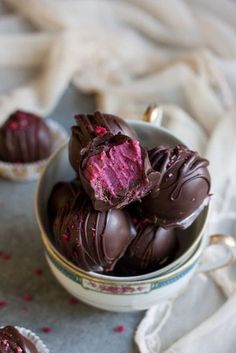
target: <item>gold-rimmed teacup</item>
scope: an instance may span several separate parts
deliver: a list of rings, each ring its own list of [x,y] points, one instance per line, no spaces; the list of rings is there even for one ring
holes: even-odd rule
[[[50,159],[39,182],[36,194],[36,215],[42,238],[48,263],[57,280],[74,296],[90,305],[106,310],[117,311],[123,311],[144,310],[166,299],[173,298],[185,289],[197,268],[204,271],[222,266],[234,260],[236,251],[235,241],[232,237],[220,235],[208,237],[207,228],[207,220],[209,213],[209,207],[205,207],[189,229],[182,231],[179,236],[180,249],[172,263],[162,269],[140,276],[118,277],[83,271],[66,259],[54,246],[51,234],[51,229],[47,213],[47,203],[53,186],[59,181],[69,181],[75,176],[68,160],[68,145],[64,144]],[[143,145],[149,148],[163,144],[169,145],[181,142],[165,129],[154,126],[150,123],[137,121],[129,121],[136,131]],[[200,265],[200,261],[207,245],[212,243],[216,244],[216,240],[218,245],[227,249],[226,256],[216,263]]]

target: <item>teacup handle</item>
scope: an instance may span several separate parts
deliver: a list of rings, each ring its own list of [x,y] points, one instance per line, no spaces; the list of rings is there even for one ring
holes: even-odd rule
[[[162,125],[163,117],[163,110],[161,106],[153,105],[148,106],[143,116],[143,120],[147,122],[152,123],[156,126],[160,126]]]
[[[231,236],[222,234],[215,234],[210,236],[208,241],[208,245],[204,251],[197,271],[200,272],[206,272],[211,271],[225,267],[231,265],[236,259],[236,243],[235,239]],[[212,261],[206,256],[207,250],[208,249],[212,247],[213,246],[218,247],[222,249],[223,247],[224,251],[224,254],[219,257],[222,257],[216,260],[217,261]]]

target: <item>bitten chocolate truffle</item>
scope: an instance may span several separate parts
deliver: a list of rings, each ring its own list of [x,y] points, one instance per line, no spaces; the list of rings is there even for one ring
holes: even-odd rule
[[[190,150],[183,145],[177,145],[173,147],[166,147],[160,146],[149,151],[149,156],[153,169],[161,173],[161,183],[155,186],[149,195],[143,199],[141,206],[143,214],[151,220],[166,228],[179,226],[184,228],[190,225],[198,215],[201,207],[204,207],[204,201],[208,201],[211,182],[210,176],[207,167],[209,163],[206,159],[201,158],[198,153]]]
[[[25,337],[14,327],[10,326],[6,326],[6,327],[0,329],[0,353],[39,353],[34,344]]]
[[[56,245],[59,251],[80,268],[89,271],[108,272],[112,270],[119,259],[124,253],[134,236],[133,228],[128,213],[122,210],[111,209],[106,212],[99,212],[94,210],[90,200],[81,188],[77,192],[75,197],[63,207],[58,210],[53,226],[53,231]]]
[[[95,138],[104,135],[109,132],[115,135],[119,133],[126,135],[134,139],[137,139],[137,135],[133,128],[128,125],[124,120],[116,116],[108,114],[104,114],[99,112],[95,112],[94,114],[90,114],[86,115],[82,114],[76,115],[75,118],[77,125],[72,127],[72,134],[69,143],[69,159],[72,166],[74,170],[78,173],[81,155],[82,150]]]
[[[37,161],[48,158],[51,152],[52,146],[52,138],[50,130],[44,121],[39,117],[31,113],[20,111],[15,111],[9,118],[0,129],[0,160],[13,163],[28,163]]]
[[[153,170],[150,164],[147,152],[140,144],[138,140],[131,139],[130,137],[119,134],[118,135],[106,134],[98,139],[94,139],[83,152],[80,165],[79,176],[83,187],[91,200],[95,209],[101,211],[105,211],[111,208],[121,208],[134,201],[139,200],[150,192],[154,185],[157,185],[160,178],[160,173]]]
[[[137,226],[137,234],[129,246],[123,257],[119,261],[116,266],[114,272],[115,274],[129,276],[134,275],[138,275],[154,271],[168,264],[172,260],[173,256],[178,250],[178,241],[174,229],[169,229],[167,230],[155,224],[143,221]]]

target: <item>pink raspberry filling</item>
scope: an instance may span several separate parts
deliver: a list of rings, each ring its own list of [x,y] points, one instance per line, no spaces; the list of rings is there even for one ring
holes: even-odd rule
[[[125,195],[128,197],[139,198],[147,192],[147,182],[144,173],[144,168],[141,148],[139,142],[136,140],[130,140],[118,145],[113,146],[108,150],[91,156],[87,162],[84,171],[84,175],[92,187],[95,191],[97,197],[104,200],[109,199],[118,198]]]

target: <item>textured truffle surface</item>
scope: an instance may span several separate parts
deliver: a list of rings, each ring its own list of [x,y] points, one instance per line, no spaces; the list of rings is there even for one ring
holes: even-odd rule
[[[138,141],[123,135],[114,135],[108,134],[98,139],[93,141],[86,149],[82,157],[79,173],[81,182],[86,192],[92,200],[93,205],[96,210],[104,211],[110,208],[120,208],[134,201],[139,200],[150,192],[153,186],[158,184],[160,177],[160,173],[154,171],[151,167],[147,153],[142,147]]]
[[[93,209],[91,202],[85,193],[81,189],[77,191],[76,196],[63,207],[58,210],[53,226],[53,231],[56,245],[61,253],[82,269],[90,271],[108,272],[112,270],[115,264],[124,253],[133,237],[132,225],[128,213],[122,210],[111,209],[106,212],[98,212]]]
[[[99,112],[95,112],[94,114],[90,114],[86,115],[82,114],[76,115],[75,118],[77,125],[72,127],[72,132],[69,144],[69,159],[72,166],[74,170],[78,173],[80,162],[82,150],[96,137],[103,136],[108,133],[115,135],[119,133],[123,134],[135,139],[137,138],[135,131],[122,119],[116,116],[107,114],[103,114]]]
[[[22,335],[20,333],[17,329],[11,326],[7,326],[1,329],[0,330],[0,353],[39,353],[34,344]]]
[[[178,242],[174,229],[165,229],[155,224],[145,222],[141,222],[137,228],[137,234],[129,246],[126,252],[122,258],[118,263],[114,271],[117,274],[129,276],[130,275],[138,275],[154,271],[168,264],[172,260],[173,256],[178,250]]]
[[[170,227],[185,226],[184,221],[195,212],[197,217],[197,211],[208,197],[211,183],[210,176],[207,167],[209,163],[206,159],[201,158],[198,153],[190,150],[186,147],[182,145],[178,145],[173,147],[165,147],[161,146],[149,151],[149,157],[153,169],[161,173],[161,182],[153,188],[151,192],[143,201],[141,205],[143,213],[146,217],[166,228]],[[191,217],[191,221],[194,222],[194,217]],[[188,221],[188,226],[190,225]]]
[[[50,130],[44,121],[39,117],[33,114],[21,111],[15,111],[9,118],[0,129],[0,160],[13,163],[28,163],[38,161],[49,157],[52,147],[52,138]]]

